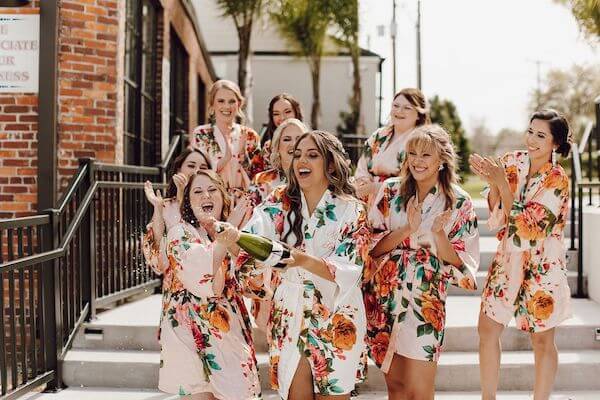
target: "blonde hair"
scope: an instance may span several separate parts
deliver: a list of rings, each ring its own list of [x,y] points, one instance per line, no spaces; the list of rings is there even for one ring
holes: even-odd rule
[[[242,120],[246,117],[245,116],[242,111],[245,104],[245,100],[238,85],[231,81],[222,79],[215,82],[213,84],[210,88],[208,95],[208,101],[209,115],[211,119],[214,118],[214,112],[213,105],[215,100],[216,94],[219,89],[226,89],[232,92],[238,101],[239,105],[238,110],[236,117]]]
[[[302,133],[308,132],[308,128],[303,122],[298,119],[294,118],[290,118],[282,122],[274,131],[271,143],[271,150],[270,161],[273,168],[280,169],[281,167],[281,159],[279,151],[278,152],[282,133],[284,130],[290,126],[294,125],[300,129]]]
[[[429,124],[418,127],[414,130],[406,144],[406,153],[409,154],[414,151],[419,152],[426,149],[434,151],[440,158],[443,169],[439,171],[438,180],[446,200],[446,209],[451,208],[456,199],[452,185],[459,183],[456,171],[457,157],[449,134],[440,126],[436,124]],[[416,181],[412,175],[409,168],[408,155],[403,164],[400,173],[401,180],[400,191],[400,195],[405,199],[409,199],[416,194],[417,186]]]

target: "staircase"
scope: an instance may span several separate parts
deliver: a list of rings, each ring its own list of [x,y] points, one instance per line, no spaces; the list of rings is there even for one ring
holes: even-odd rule
[[[177,397],[161,394],[157,390],[160,351],[157,336],[161,299],[161,295],[150,295],[98,314],[96,320],[85,324],[74,339],[73,348],[67,353],[62,366],[63,380],[70,388],[54,395],[41,395],[59,399],[164,399]],[[573,317],[558,328],[556,340],[559,351],[559,366],[553,399],[572,399],[583,400],[600,399],[600,341],[596,340],[595,329],[600,327],[600,305],[587,299],[573,299]],[[436,379],[436,399],[479,399],[479,382],[477,320],[479,309],[479,293],[469,293],[453,288],[447,302],[447,333]],[[502,338],[503,351],[499,399],[527,399],[534,383],[533,355],[528,335],[517,330],[513,325],[506,329]],[[482,287],[487,269],[495,252],[497,242],[485,225],[487,214],[484,203],[478,201],[477,208],[481,233],[481,270],[477,281]],[[368,381],[359,388],[359,399],[381,400],[387,398],[383,374],[373,365],[369,365]],[[263,383],[265,399],[278,399],[277,395],[268,388],[268,363],[267,348],[263,333],[255,331],[259,368]],[[570,260],[569,283],[574,291],[576,262]]]

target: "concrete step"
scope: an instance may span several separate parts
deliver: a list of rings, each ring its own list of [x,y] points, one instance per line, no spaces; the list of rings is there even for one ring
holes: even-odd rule
[[[56,393],[30,393],[22,397],[23,400],[134,400],[179,400],[179,396],[162,393],[157,390],[116,389],[112,388],[68,388]],[[550,400],[600,400],[600,391],[570,391],[568,392],[554,392]],[[448,392],[436,391],[435,400],[479,400],[482,395],[478,392]],[[369,400],[387,400],[387,393],[384,387],[377,391],[369,390],[360,390],[358,396],[352,399]],[[531,393],[515,391],[498,392],[497,400],[531,400]],[[263,395],[263,400],[280,400],[278,394],[271,390],[264,390]]]
[[[559,391],[582,390],[600,390],[600,351],[559,352],[559,366],[554,389]],[[446,352],[441,356],[436,375],[436,389],[440,391],[457,391],[464,392],[480,390],[478,353],[473,352]],[[500,375],[499,390],[532,390],[534,383],[534,359],[533,352],[519,352],[503,351]],[[385,387],[385,381],[383,373],[370,363],[367,382],[363,385],[365,389],[370,390]]]
[[[484,286],[488,271],[478,271],[476,277],[478,288],[478,290],[474,291],[470,291],[460,288],[453,286],[449,288],[448,292],[450,296],[480,296],[482,292]],[[575,296],[577,289],[577,271],[567,271],[568,283],[571,290],[571,294]],[[587,293],[587,276],[584,275],[584,293]]]
[[[155,351],[107,350],[73,349],[67,353],[62,365],[63,379],[67,386],[78,387],[140,388],[157,389],[158,380],[160,353]]]

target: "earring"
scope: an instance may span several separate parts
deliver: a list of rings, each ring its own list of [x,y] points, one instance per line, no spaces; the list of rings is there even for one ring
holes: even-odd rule
[[[444,164],[440,164],[439,168],[437,169],[440,171],[442,171],[444,168]]]
[[[557,160],[556,152],[554,148],[552,151],[551,159],[553,167],[554,166],[556,166]]]

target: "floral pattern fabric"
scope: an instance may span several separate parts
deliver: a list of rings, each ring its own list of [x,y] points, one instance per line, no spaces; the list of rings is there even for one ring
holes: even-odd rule
[[[302,196],[303,233],[304,237],[301,249],[311,255],[323,259],[335,278],[335,282],[328,281],[298,267],[288,268],[281,273],[281,281],[273,293],[262,285],[251,286],[250,291],[258,298],[273,300],[268,332],[270,347],[270,378],[272,387],[278,390],[281,397],[286,400],[291,382],[301,357],[306,357],[310,365],[314,382],[314,391],[323,395],[345,394],[354,389],[356,374],[365,345],[366,321],[360,286],[363,264],[368,261],[369,232],[364,206],[356,200],[337,197],[327,190],[311,216]],[[276,240],[281,240],[290,227],[287,220],[290,204],[283,187],[275,190],[269,198],[255,210],[244,230]],[[265,268],[242,252],[238,258],[238,269],[247,282],[260,282],[264,274],[269,272],[270,268]],[[296,240],[291,233],[288,243],[292,245]]]
[[[163,316],[160,329],[161,357],[159,376],[159,389],[168,393],[187,395],[208,392],[220,399],[258,399],[262,396],[248,315],[239,294],[241,290],[235,277],[234,265],[227,256],[223,261],[226,274],[223,293],[214,293],[213,288],[212,262],[214,245],[188,223],[179,223],[172,227],[167,234],[167,248],[168,266],[165,271],[163,290],[168,295],[163,298]]]
[[[381,183],[389,178],[397,176],[406,157],[405,149],[405,145],[410,135],[410,131],[394,139],[393,127],[387,126],[379,129],[372,134],[365,142],[362,154],[358,161],[355,174],[355,178],[368,178],[371,182]],[[376,185],[376,189],[368,196],[372,200],[377,193],[381,185]],[[365,198],[363,200],[367,201],[369,199]]]
[[[566,251],[564,240],[564,230],[569,210],[569,180],[561,165],[554,166],[549,162],[527,180],[530,164],[527,151],[516,151],[501,158],[514,199],[507,219],[500,203],[491,212],[489,220],[491,228],[500,228],[497,235],[500,242],[494,259],[490,267],[482,296],[482,312],[493,320],[506,325],[514,316],[519,329],[530,332],[539,332],[553,328],[571,316],[570,295],[567,278]]]
[[[452,284],[468,290],[474,290],[476,286],[475,274],[479,264],[479,237],[476,217],[471,199],[460,187],[453,186],[456,202],[452,206],[452,216],[444,229],[451,244],[462,262],[460,266],[446,264],[436,256],[436,251],[431,229],[435,217],[444,211],[446,199],[440,189],[435,186],[422,202],[422,220],[419,231],[407,238],[395,249],[372,263],[373,268],[365,271],[363,288],[368,324],[367,342],[369,355],[384,372],[388,372],[394,353],[416,360],[438,361],[443,341],[446,314],[445,303],[448,285]],[[399,195],[400,178],[390,178],[384,182],[369,213],[369,218],[374,230],[380,231],[380,237],[407,224],[405,204],[408,200]]]
[[[219,173],[225,182],[228,188],[248,189],[254,176],[265,169],[265,163],[260,150],[260,139],[257,133],[250,128],[235,123],[230,136],[230,144],[232,153],[230,161],[226,165]],[[203,125],[196,128],[193,132],[190,142],[192,147],[196,148],[203,152],[208,158],[213,169],[216,169],[218,163],[223,157],[225,153],[226,138],[220,131],[216,125]]]

